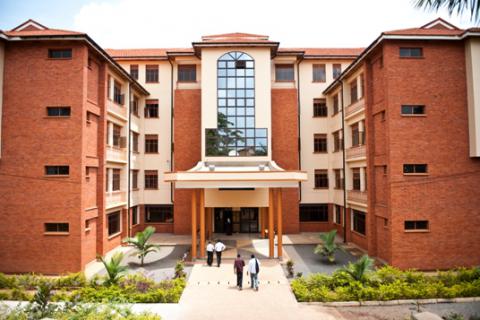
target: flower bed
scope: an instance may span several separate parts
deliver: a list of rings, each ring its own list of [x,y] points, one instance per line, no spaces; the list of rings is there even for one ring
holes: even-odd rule
[[[306,278],[302,277],[296,279],[291,282],[292,289],[298,301],[304,302],[357,301],[411,299],[444,298],[469,297],[480,296],[480,268],[462,268],[445,272],[439,272],[435,275],[429,275],[416,271],[401,271],[390,266],[386,266],[369,273],[363,281],[354,280],[350,274],[341,268],[330,276],[323,274],[313,274]]]
[[[0,273],[0,300],[19,300],[30,301],[33,297],[38,287],[45,284],[49,285],[52,289],[51,301],[84,302],[104,302],[127,303],[177,303],[187,283],[183,277],[175,279],[162,281],[157,283],[139,274],[126,276],[118,281],[118,284],[104,285],[102,279],[97,277],[87,281],[82,273],[71,274],[63,277],[45,277],[32,274],[28,275],[11,276],[5,275]]]

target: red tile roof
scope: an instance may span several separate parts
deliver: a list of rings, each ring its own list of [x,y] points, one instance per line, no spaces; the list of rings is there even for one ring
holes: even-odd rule
[[[365,48],[281,48],[277,51],[282,52],[304,52],[305,56],[350,56],[355,57],[359,55]]]
[[[46,29],[44,30],[32,30],[10,31],[4,31],[5,34],[11,37],[19,36],[20,37],[25,37],[46,36],[55,36],[76,35],[87,35],[84,33],[66,30],[56,29]]]
[[[431,28],[427,29],[417,28],[410,28],[408,29],[404,29],[388,31],[381,33],[387,35],[394,35],[417,36],[452,36],[459,35],[463,34],[465,30],[457,29],[443,29]]]
[[[193,54],[193,48],[145,48],[143,49],[106,49],[106,52],[111,56],[115,58],[125,58],[144,57],[142,58],[167,57],[167,52],[184,53],[189,53]]]

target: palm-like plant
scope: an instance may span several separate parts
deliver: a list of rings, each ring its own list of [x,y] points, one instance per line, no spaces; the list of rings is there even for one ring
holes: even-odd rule
[[[478,0],[415,0],[415,6],[418,8],[423,8],[429,10],[433,10],[437,11],[442,8],[447,8],[449,14],[455,13],[459,15],[467,11],[468,11],[470,15],[470,19],[476,23],[480,23],[480,4]]]
[[[319,254],[328,258],[329,262],[334,263],[335,261],[335,251],[341,247],[336,243],[335,242],[336,234],[337,230],[331,230],[330,232],[326,233],[322,233],[321,232],[320,237],[322,241],[322,244],[317,245],[315,249],[315,254]]]
[[[136,252],[131,255],[138,255],[139,260],[142,267],[144,264],[144,259],[147,254],[155,251],[160,247],[154,244],[148,243],[149,238],[152,236],[155,231],[154,227],[148,226],[144,231],[136,233],[135,237],[132,238],[128,237],[124,239],[124,242],[130,244],[136,248]]]
[[[113,255],[109,262],[104,257],[100,256],[99,257],[105,268],[106,269],[108,278],[106,280],[104,284],[107,285],[117,284],[120,279],[121,279],[128,268],[126,266],[122,266],[121,263],[124,257],[123,253],[119,252]]]
[[[373,270],[374,260],[367,255],[363,255],[360,259],[353,263],[351,261],[344,269],[354,280],[362,282],[362,283],[366,281],[368,273]]]

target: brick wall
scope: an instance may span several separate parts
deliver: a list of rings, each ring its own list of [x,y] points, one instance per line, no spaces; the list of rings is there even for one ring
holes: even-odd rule
[[[297,89],[272,89],[272,158],[280,167],[286,170],[299,170],[298,136],[298,110]],[[283,221],[284,233],[298,233],[300,230],[299,217],[299,192],[298,188],[284,188],[282,192],[283,215]]]
[[[201,90],[186,90],[176,89],[174,95],[174,143],[173,170],[178,171],[187,170],[195,166],[201,159]],[[191,230],[191,190],[185,189],[175,189],[174,194],[174,221],[173,232],[176,234],[189,234]]]

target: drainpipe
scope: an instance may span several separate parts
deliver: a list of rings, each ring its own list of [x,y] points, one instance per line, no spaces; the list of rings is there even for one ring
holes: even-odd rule
[[[127,95],[128,101],[128,122],[127,145],[127,151],[128,155],[127,164],[127,236],[131,238],[131,226],[130,207],[131,203],[130,199],[131,185],[131,180],[130,176],[131,172],[131,152],[130,148],[131,140],[131,88],[131,84],[129,81],[128,90],[128,97]]]
[[[344,83],[341,79],[341,91],[340,89],[341,97],[341,108],[342,130],[342,144],[343,170],[343,200],[344,208],[343,212],[344,232],[344,237],[343,242],[347,244],[347,219],[346,221],[347,215],[347,206],[346,173],[346,163],[345,134],[345,124],[344,101],[344,97],[343,99],[344,91]]]
[[[170,96],[171,97],[170,102],[171,113],[170,124],[171,125],[170,129],[171,139],[170,166],[170,172],[174,171],[173,170],[173,155],[174,151],[173,146],[174,146],[173,137],[173,128],[174,120],[173,122],[174,112],[174,106],[173,87],[174,83],[173,80],[174,72],[174,68],[173,64],[169,58],[168,59],[169,63],[171,67],[171,71]],[[170,182],[170,194],[171,202],[173,205],[173,184],[174,183]]]
[[[300,129],[301,123],[301,119],[300,115],[301,109],[301,105],[300,92],[301,94],[300,85],[300,73],[299,71],[301,62],[303,61],[303,56],[297,63],[297,87],[298,85],[297,92],[297,108],[298,134],[298,149],[299,161],[298,166],[299,164],[299,170],[301,170],[301,127]],[[301,202],[302,198],[302,185],[300,181],[299,184],[299,202]]]

